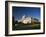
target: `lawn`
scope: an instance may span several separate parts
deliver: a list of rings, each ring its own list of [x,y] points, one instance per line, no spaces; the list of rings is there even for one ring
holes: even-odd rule
[[[13,26],[13,30],[29,30],[36,29],[40,29],[40,24],[33,24],[35,25],[27,24],[16,24]]]

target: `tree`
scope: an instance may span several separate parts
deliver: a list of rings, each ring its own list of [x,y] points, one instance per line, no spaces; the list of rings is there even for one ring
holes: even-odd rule
[[[12,29],[14,30],[15,29],[15,25],[14,16],[12,16]]]
[[[15,21],[15,24],[18,24],[18,21]]]

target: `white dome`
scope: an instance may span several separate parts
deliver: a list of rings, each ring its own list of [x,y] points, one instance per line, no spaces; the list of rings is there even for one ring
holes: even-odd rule
[[[31,17],[28,17],[26,18],[22,21],[24,24],[31,23]]]

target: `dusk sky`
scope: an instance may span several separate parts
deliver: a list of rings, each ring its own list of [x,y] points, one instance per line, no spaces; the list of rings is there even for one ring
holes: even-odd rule
[[[40,19],[40,8],[32,7],[13,7],[12,11],[13,13],[13,17],[14,15],[15,19],[19,19],[22,18],[23,15],[28,16],[32,17],[30,16]]]

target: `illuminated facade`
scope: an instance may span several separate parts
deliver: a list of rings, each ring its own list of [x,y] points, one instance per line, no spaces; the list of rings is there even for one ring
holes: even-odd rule
[[[31,23],[31,17],[25,17],[25,15],[19,20],[17,21],[20,22],[25,23],[23,24]]]

